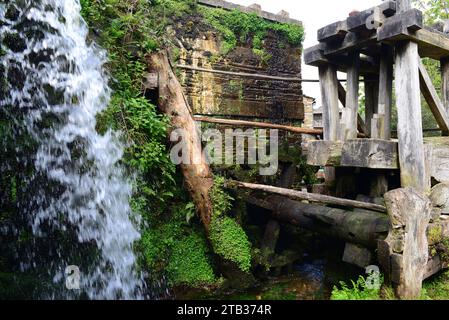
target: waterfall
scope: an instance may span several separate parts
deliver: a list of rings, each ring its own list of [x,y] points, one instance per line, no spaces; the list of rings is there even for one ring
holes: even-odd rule
[[[0,108],[10,121],[16,123],[16,134],[26,134],[30,141],[28,148],[32,153],[20,158],[21,151],[24,147],[18,144],[15,148],[19,160],[31,164],[32,171],[25,181],[24,190],[33,190],[28,203],[20,205],[19,209],[32,233],[34,248],[29,250],[30,260],[19,263],[22,271],[34,268],[46,269],[54,283],[45,298],[134,299],[143,298],[143,279],[135,269],[136,260],[132,246],[140,236],[138,229],[139,217],[132,214],[129,202],[132,190],[120,161],[124,152],[117,132],[109,131],[102,135],[96,132],[96,115],[108,106],[111,94],[103,68],[106,58],[106,53],[87,41],[88,29],[80,14],[80,4],[78,0],[0,0],[0,39],[4,45],[0,54],[0,87]],[[66,268],[70,265],[80,266],[79,289],[65,288]],[[47,254],[51,259],[42,258]]]

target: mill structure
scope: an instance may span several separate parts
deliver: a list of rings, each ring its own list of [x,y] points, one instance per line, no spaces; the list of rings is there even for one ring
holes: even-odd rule
[[[387,238],[378,237],[374,252],[387,280],[393,284],[400,298],[415,298],[419,296],[422,281],[447,266],[447,237],[449,233],[449,211],[447,207],[449,190],[449,36],[446,32],[448,23],[443,21],[434,26],[424,26],[423,13],[411,6],[410,0],[384,1],[379,6],[360,12],[353,12],[344,20],[338,21],[318,30],[317,37],[319,44],[304,51],[305,64],[318,67],[322,102],[324,139],[311,141],[308,146],[308,164],[325,167],[325,184],[324,193],[345,198],[357,197],[361,200],[385,205],[390,220]],[[423,137],[421,94],[429,106],[442,133],[439,137]],[[423,63],[424,57],[436,60],[441,63],[442,94],[440,98]],[[362,247],[349,243],[345,252],[346,259],[363,264],[373,263],[370,258],[360,263],[361,258],[369,256]],[[392,139],[392,117],[397,113],[397,139]],[[337,77],[337,72],[343,72],[347,75],[346,89]],[[364,116],[362,117],[359,91],[364,87]]]

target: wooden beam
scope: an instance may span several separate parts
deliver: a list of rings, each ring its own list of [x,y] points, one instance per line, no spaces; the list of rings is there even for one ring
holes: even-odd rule
[[[345,142],[342,147],[341,160],[340,166],[353,167],[358,167],[376,169],[398,169],[398,143],[389,140],[373,139],[353,139]]]
[[[359,66],[360,54],[356,52],[350,55],[351,60],[353,60],[353,65],[348,69],[347,74],[347,89],[345,102],[346,102],[345,108],[343,109],[342,122],[342,131],[341,129],[342,136],[342,140],[357,138],[357,119],[359,103],[358,104],[359,88]]]
[[[343,143],[339,141],[320,141],[309,141],[307,148],[308,151],[307,156],[307,164],[315,166],[340,166],[341,162],[342,149]]]
[[[286,131],[294,133],[304,134],[319,135],[323,135],[323,130],[305,128],[282,125],[269,123],[249,121],[239,120],[223,119],[210,117],[200,116],[195,116],[193,120],[197,121],[209,123],[213,123],[231,126],[250,127],[258,128],[275,129]]]
[[[222,70],[210,69],[191,66],[177,64],[176,67],[182,69],[209,73],[229,75],[239,77],[245,77],[264,80],[284,81],[289,82],[319,82],[319,80],[308,79],[304,79],[296,77],[283,77],[266,75],[262,74],[250,73],[238,72],[234,72]]]
[[[229,181],[226,186],[231,186],[253,190],[261,191],[273,194],[282,195],[294,200],[304,200],[312,202],[321,203],[329,205],[341,206],[346,207],[363,209],[375,211],[380,212],[386,212],[386,207],[376,204],[340,198],[324,195],[305,192],[282,188],[264,185],[248,183],[237,181]]]
[[[392,91],[393,81],[393,51],[391,47],[387,45],[383,44],[381,48],[381,54],[379,78],[379,87],[378,108],[377,113],[379,114],[380,120],[379,132],[374,136],[376,138],[389,140],[391,137],[391,126],[392,104],[392,97],[393,89]]]
[[[396,101],[398,113],[398,129],[399,151],[399,157],[401,177],[401,185],[404,187],[412,187],[419,191],[424,192],[427,185],[426,176],[426,170],[422,130],[421,103],[419,89],[419,65],[418,44],[409,41],[396,45],[395,72],[395,85]]]
[[[419,63],[419,67],[420,85],[421,91],[433,114],[440,128],[445,136],[449,135],[449,118],[447,114],[446,110],[439,97],[434,87],[431,79],[424,65],[420,59]]]

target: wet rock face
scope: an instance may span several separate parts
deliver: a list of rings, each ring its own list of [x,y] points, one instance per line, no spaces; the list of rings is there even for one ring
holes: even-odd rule
[[[180,78],[190,104],[194,112],[198,114],[235,116],[290,120],[304,120],[303,96],[301,83],[296,82],[239,77],[234,75],[216,74],[180,69]],[[180,50],[180,64],[197,67],[228,71],[286,77],[301,77],[301,48],[291,46],[286,39],[276,32],[269,32],[264,40],[263,47],[263,55],[257,53],[253,48],[251,36],[244,42],[240,41],[234,49],[223,56],[222,46],[223,42],[222,37],[216,30],[204,23],[201,17],[197,16],[180,19],[173,27],[173,33],[177,40]]]

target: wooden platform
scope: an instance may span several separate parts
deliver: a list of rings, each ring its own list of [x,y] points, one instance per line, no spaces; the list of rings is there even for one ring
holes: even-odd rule
[[[352,139],[344,142],[338,141],[310,141],[307,147],[308,151],[307,164],[317,166],[352,167],[357,167],[375,169],[399,170],[399,165],[398,142],[393,140],[369,139]],[[430,174],[437,182],[449,182],[449,137],[429,137],[423,139],[427,153],[427,162],[430,166]]]

